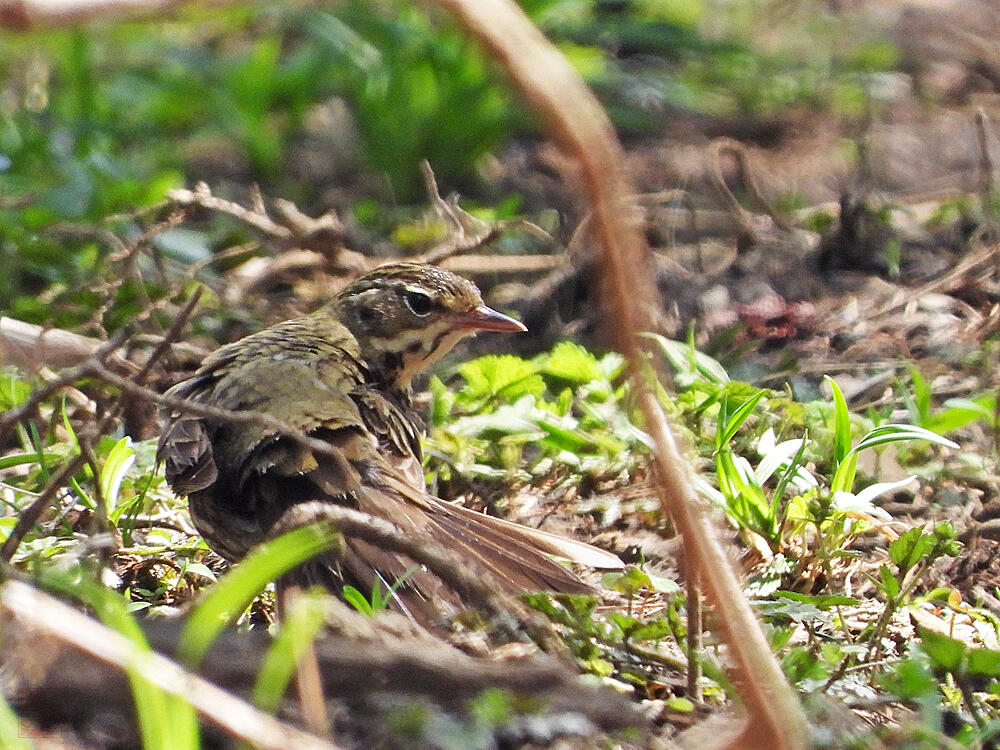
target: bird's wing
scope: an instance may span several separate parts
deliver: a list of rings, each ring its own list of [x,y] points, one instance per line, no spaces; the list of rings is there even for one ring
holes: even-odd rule
[[[366,387],[357,389],[351,396],[357,405],[367,428],[375,435],[381,456],[406,479],[411,486],[423,489],[425,484],[422,462],[422,446],[423,428],[422,421],[412,408],[390,395]]]
[[[169,389],[168,395],[228,411],[261,413],[297,432],[307,433],[317,428],[364,427],[364,423],[355,403],[346,395],[365,378],[355,341],[345,327],[334,321],[325,321],[321,329],[301,318],[283,323],[222,347],[208,357],[193,377]],[[165,462],[167,481],[181,495],[208,488],[222,475],[231,479],[244,470],[251,456],[265,469],[266,462],[286,459],[280,449],[268,454],[264,449],[280,437],[272,423],[242,423],[238,425],[178,409],[164,409],[160,414],[161,432],[157,455]]]

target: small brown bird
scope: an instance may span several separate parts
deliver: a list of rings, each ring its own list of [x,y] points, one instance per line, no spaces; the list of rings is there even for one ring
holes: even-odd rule
[[[313,450],[262,424],[218,420],[167,409],[157,451],[174,492],[187,495],[195,524],[211,547],[228,560],[239,560],[254,545],[273,535],[272,527],[295,504],[318,501],[340,504],[390,522],[411,538],[436,543],[492,575],[509,594],[540,590],[570,593],[589,591],[589,587],[553,556],[597,567],[622,567],[616,556],[570,539],[514,524],[442,501],[425,491],[421,465],[421,423],[411,404],[410,385],[413,376],[451,350],[460,339],[477,331],[525,331],[524,325],[484,305],[476,285],[452,273],[418,263],[396,263],[380,267],[346,286],[330,303],[310,315],[274,325],[214,351],[191,378],[171,388],[168,394],[226,410],[262,412],[324,444],[324,451]],[[347,583],[367,593],[379,581],[385,589],[405,578],[394,594],[397,605],[409,612],[451,614],[468,604],[424,569],[413,573],[413,562],[361,539],[347,537],[344,550],[304,565],[298,573],[299,583],[321,582],[338,595]]]

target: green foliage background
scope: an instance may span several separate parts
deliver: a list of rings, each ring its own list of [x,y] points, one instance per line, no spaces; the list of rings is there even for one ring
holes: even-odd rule
[[[312,215],[333,206],[358,227],[398,238],[425,206],[417,164],[427,158],[441,182],[497,215],[515,214],[532,196],[504,194],[483,175],[511,144],[538,138],[537,126],[479,50],[446,19],[421,7],[388,0],[347,0],[332,7],[281,5],[184,9],[171,19],[0,37],[0,268],[0,314],[92,334],[113,332],[151,303],[174,293],[165,280],[247,239],[246,230],[225,219],[198,217],[183,229],[154,239],[159,256],[123,259],[123,242],[140,237],[146,218],[158,216],[168,190],[207,181],[215,194],[244,201],[255,183],[267,197],[287,197]],[[729,379],[719,364],[676,342],[660,342],[677,372],[678,395],[663,400],[690,442],[693,459],[719,489],[704,491],[741,535],[760,537],[775,557],[751,582],[790,680],[805,693],[816,692],[878,653],[888,620],[875,622],[854,645],[838,641],[842,608],[858,602],[838,594],[781,590],[835,573],[848,543],[882,520],[869,495],[855,489],[856,456],[865,439],[927,440],[924,428],[947,432],[996,416],[990,395],[932,410],[929,386],[914,371],[908,397],[914,427],[885,424],[883,416],[848,415],[842,401],[806,403]],[[677,112],[766,120],[798,106],[846,119],[864,114],[866,76],[900,68],[898,51],[882,40],[853,35],[817,2],[728,3],[693,0],[525,0],[522,5],[597,90],[625,139],[655,138]],[[620,359],[565,342],[534,358],[490,357],[470,362],[445,379],[432,379],[428,477],[437,488],[458,491],[545,482],[561,491],[585,483],[630,482],[641,470],[646,439],[622,381]],[[169,553],[173,564],[119,582],[129,609],[168,613],[216,576],[198,539],[162,528],[134,535],[136,515],[173,507],[153,464],[153,446],[118,434],[97,436],[95,462],[72,480],[80,509],[103,514],[139,558]],[[627,600],[627,612],[598,613],[595,599],[531,601],[557,624],[585,669],[643,689],[668,659],[664,645],[684,638],[684,599],[676,585],[636,566],[604,584]],[[973,701],[960,693],[967,676],[1000,678],[995,655],[933,637],[884,669],[878,683],[898,697],[923,702],[932,724],[953,706],[998,703],[995,687]],[[81,450],[65,403],[49,399],[49,431],[21,424],[0,467],[21,467],[17,490],[39,492],[56,466]],[[911,604],[926,561],[958,553],[951,528],[940,526],[902,535],[870,581],[889,614]],[[101,610],[110,625],[136,636],[120,605],[78,582],[97,575],[80,556],[75,529],[63,522],[48,534],[27,537],[14,563],[71,572],[71,585],[49,581]],[[252,601],[271,572],[296,561],[290,553],[222,589],[198,610],[208,624],[190,635],[192,661],[225,622],[254,622]],[[9,371],[0,380],[0,405],[6,409],[25,401],[34,384]],[[294,642],[269,667],[282,685],[302,644]],[[363,611],[378,612],[381,592],[354,592],[352,601]],[[201,327],[220,336],[232,316],[217,296],[218,317]],[[170,746],[170,729],[149,724],[149,746]],[[723,702],[727,685],[712,665],[709,696]],[[794,623],[807,625],[808,642],[790,644]],[[622,508],[593,506],[586,511],[609,521]],[[779,41],[766,32],[779,16],[786,33]],[[257,697],[271,708],[280,698],[264,686]],[[9,533],[18,507],[9,507],[0,529]],[[11,718],[0,712],[0,739]],[[151,707],[170,705],[165,697],[152,697]],[[316,628],[318,615],[301,615]]]

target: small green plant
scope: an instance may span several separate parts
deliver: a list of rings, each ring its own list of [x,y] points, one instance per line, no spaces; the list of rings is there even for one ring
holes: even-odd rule
[[[889,622],[896,611],[910,602],[914,590],[933,563],[944,556],[955,556],[959,554],[963,545],[955,539],[956,533],[950,522],[941,522],[929,531],[916,527],[909,529],[889,545],[889,556],[892,567],[883,563],[879,568],[877,577],[865,574],[875,585],[885,604],[885,608],[866,638],[870,645],[867,659],[872,660],[877,658],[882,647],[882,640]]]
[[[412,575],[418,571],[420,567],[414,566],[408,570],[394,582],[387,590],[383,590],[382,583],[378,580],[374,583],[370,597],[366,598],[364,594],[354,586],[345,585],[342,590],[342,595],[345,601],[352,606],[359,612],[370,617],[386,610],[389,605],[394,599],[394,594]]]
[[[686,635],[686,626],[682,614],[684,598],[675,582],[651,576],[637,568],[632,569],[607,579],[613,589],[627,592],[628,599],[639,599],[638,605],[630,608],[629,613],[617,611],[600,612],[596,609],[599,601],[596,597],[540,594],[529,594],[524,597],[529,604],[557,625],[575,657],[586,671],[603,678],[612,676],[626,683],[643,687],[650,681],[652,671],[663,668],[683,670],[686,663],[679,654],[679,647]]]
[[[191,705],[182,698],[172,695],[144,676],[150,671],[141,664],[130,665],[128,673],[137,713],[138,722],[144,750],[196,750],[200,747],[199,730],[196,715]],[[139,655],[140,661],[153,653],[138,623],[128,609],[125,600],[117,593],[88,577],[85,570],[78,568],[72,571],[50,569],[43,572],[43,581],[47,586],[86,603],[107,626],[129,640]]]
[[[570,483],[579,482],[583,476],[612,476],[632,466],[646,438],[628,418],[627,390],[616,382],[622,367],[621,355],[609,354],[599,358],[573,342],[562,342],[546,353],[529,360],[511,355],[492,355],[468,362],[458,369],[463,384],[453,393],[439,379],[431,379],[431,431],[426,443],[430,482],[449,481],[456,476],[522,481],[557,474]]]
[[[1000,650],[972,647],[954,637],[918,626],[919,643],[912,647],[908,656],[895,664],[879,680],[881,687],[918,708],[922,725],[928,728],[929,732],[944,734],[946,712],[952,714],[950,734],[957,746],[974,748],[988,747],[1000,732],[1000,725],[994,717],[1000,677]],[[958,716],[958,710],[964,705],[966,714]]]

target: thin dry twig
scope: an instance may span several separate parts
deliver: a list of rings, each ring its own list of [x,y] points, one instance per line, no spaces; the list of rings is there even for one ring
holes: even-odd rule
[[[212,194],[210,189],[206,183],[200,182],[195,185],[194,190],[182,189],[175,189],[168,192],[169,199],[180,206],[198,206],[229,215],[234,217],[266,235],[282,240],[291,240],[293,236],[292,230],[276,222],[265,214],[245,207],[237,203],[220,198]]]
[[[164,690],[189,702],[204,719],[261,750],[337,750],[337,746],[276,719],[203,679],[186,671],[173,661],[161,655],[142,651],[123,636],[26,583],[10,580],[0,586],[0,613],[13,619],[21,626],[43,635],[54,637],[71,648],[77,649],[119,669],[137,671],[144,679]]]
[[[446,199],[441,197],[433,170],[425,159],[420,166],[429,200],[436,215],[445,225],[449,236],[421,257],[422,261],[432,265],[438,265],[454,256],[471,252],[490,243],[512,228],[520,229],[552,243],[553,237],[535,224],[525,220],[501,221],[490,224],[475,217],[460,207],[457,194]]]
[[[710,172],[714,185],[736,215],[743,229],[756,239],[759,233],[755,225],[754,215],[742,207],[726,183],[721,170],[721,158],[724,153],[732,155],[738,165],[743,186],[754,200],[771,219],[776,227],[787,233],[792,232],[792,227],[765,197],[760,189],[750,165],[745,145],[728,138],[721,138],[712,143],[712,168]]]
[[[326,707],[326,700],[323,689],[320,669],[317,658],[314,639],[310,639],[297,661],[295,671],[295,686],[299,700],[300,710],[306,727],[315,734],[326,737],[330,731],[330,722]],[[276,600],[281,621],[286,622],[288,613],[295,605],[297,599],[303,595],[303,590],[297,585],[278,582],[276,586]]]
[[[169,328],[157,344],[143,366],[131,379],[138,385],[144,384],[152,370],[161,357],[165,355],[173,343],[179,336],[201,298],[204,290],[200,288],[195,290],[185,305],[174,319]]]
[[[975,121],[979,151],[979,165],[978,188],[984,208],[988,205],[994,184],[994,167],[989,147],[989,118],[984,109],[981,107],[976,110]]]

